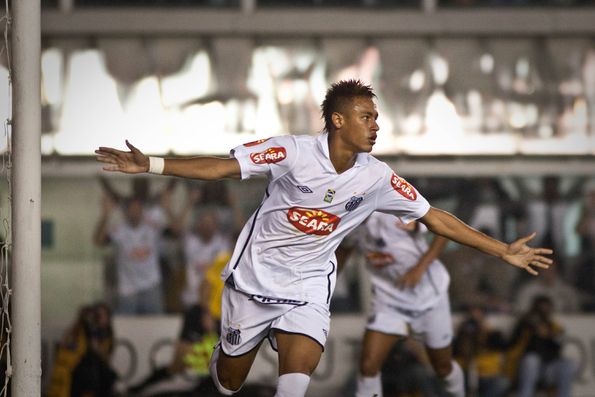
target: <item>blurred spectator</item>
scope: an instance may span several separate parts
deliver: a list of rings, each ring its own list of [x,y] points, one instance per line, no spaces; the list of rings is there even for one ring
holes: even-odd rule
[[[451,395],[445,391],[443,383],[432,371],[427,357],[422,356],[424,349],[423,345],[409,338],[405,338],[394,345],[385,362],[382,369],[382,384],[384,397],[420,396],[429,397],[446,397]]]
[[[143,220],[154,227],[159,232],[159,239],[157,245],[161,277],[165,282],[162,287],[175,288],[171,283],[171,276],[175,263],[172,263],[173,256],[168,250],[168,237],[173,237],[169,232],[173,217],[171,202],[174,189],[177,183],[177,179],[172,179],[156,194],[151,193],[149,178],[139,177],[132,178],[130,184],[130,193],[125,195],[114,188],[107,178],[101,176],[99,180],[104,193],[125,213],[126,205],[130,199],[137,199],[142,203],[143,211]],[[106,298],[111,302],[117,300],[118,292],[118,283],[117,266],[115,266],[113,257],[107,257],[105,271]],[[168,308],[173,305],[168,303]]]
[[[219,253],[207,271],[200,287],[200,302],[205,311],[209,313],[212,322],[216,324],[216,331],[219,332],[219,326],[218,326],[221,316],[221,299],[224,286],[224,282],[221,278],[221,274],[227,263],[231,257],[231,251]]]
[[[527,234],[537,231],[537,235],[531,243],[535,246],[545,247],[554,249],[553,258],[560,268],[560,274],[564,277],[570,276],[566,273],[564,258],[566,250],[565,220],[571,203],[580,197],[580,193],[586,178],[577,178],[564,193],[560,187],[560,179],[556,176],[545,176],[542,180],[542,188],[540,194],[531,191],[519,180],[514,180],[525,203],[525,209],[524,230],[520,234]]]
[[[201,283],[199,292],[201,304],[194,304],[185,311],[181,333],[176,344],[174,356],[171,362],[168,366],[156,368],[147,378],[127,390],[131,393],[136,395],[151,386],[190,369],[200,375],[207,375],[210,356],[218,339],[221,312],[220,303],[224,283],[219,275],[231,257],[229,251],[219,255],[209,267]],[[201,379],[197,388],[200,393],[207,393],[214,390],[214,385],[210,385],[209,377]]]
[[[199,289],[207,270],[219,255],[230,252],[231,248],[231,238],[221,228],[219,220],[219,212],[216,207],[206,206],[195,208],[205,197],[197,187],[191,187],[188,196],[186,205],[174,223],[176,234],[182,234],[182,241],[185,265],[185,282],[181,297],[183,305],[186,309],[199,303]],[[188,218],[192,218],[192,209],[195,209],[194,220],[189,228],[184,227]]]
[[[402,338],[392,346],[383,365],[381,371],[383,397],[448,397],[451,395],[446,392],[442,381],[434,374],[423,343],[411,337]],[[348,380],[335,397],[355,397],[357,375],[354,371],[353,376],[349,376]]]
[[[174,356],[168,366],[155,368],[149,376],[135,385],[128,388],[128,392],[134,395],[140,394],[144,390],[177,374],[181,374],[189,368],[189,364],[188,357],[197,350],[205,347],[203,343],[207,343],[206,354],[202,361],[204,365],[203,371],[200,371],[203,376],[207,374],[207,367],[212,351],[218,340],[215,324],[211,321],[209,313],[205,311],[200,305],[194,305],[185,311],[182,328],[179,338],[176,343],[175,347]]]
[[[505,236],[507,217],[516,216],[517,211],[516,205],[512,200],[507,192],[500,184],[496,178],[475,178],[469,180],[465,179],[461,181],[461,188],[457,189],[458,195],[456,214],[461,219],[469,223],[469,225],[477,229],[485,229],[491,237],[502,240],[507,238],[516,240],[517,236]]]
[[[576,231],[581,239],[581,252],[579,260],[576,282],[577,287],[581,289],[585,297],[585,302],[584,309],[590,311],[595,311],[595,189],[587,193],[580,217],[576,226]]]
[[[47,397],[109,397],[113,395],[113,387],[117,378],[117,374],[111,367],[110,362],[114,344],[114,338],[111,319],[111,312],[108,306],[102,302],[92,306],[84,306],[79,312],[76,322],[66,334],[57,349],[52,374],[47,392]]]
[[[116,266],[118,287],[117,302],[117,312],[121,314],[153,314],[162,313],[164,307],[162,285],[162,275],[159,267],[158,250],[160,231],[145,218],[143,203],[140,199],[134,197],[128,200],[125,206],[125,220],[110,227],[109,222],[116,203],[107,195],[103,201],[103,211],[95,230],[94,241],[99,246],[105,246],[113,242],[116,254]]]
[[[575,288],[562,279],[559,275],[556,264],[540,273],[539,277],[536,277],[522,285],[519,289],[516,298],[514,299],[516,312],[521,313],[529,310],[535,298],[539,296],[546,296],[551,300],[557,310],[566,313],[575,313],[580,311],[580,298]]]
[[[504,372],[504,364],[506,343],[501,332],[490,329],[485,319],[483,310],[472,305],[467,311],[466,315],[457,330],[453,347],[454,355],[466,373],[467,387],[467,393],[481,397],[498,397],[506,395],[510,383]]]
[[[131,193],[128,195],[124,195],[115,190],[105,177],[101,177],[99,180],[105,194],[109,196],[117,205],[124,205],[128,199],[137,199],[141,201],[143,205],[143,217],[154,226],[160,229],[166,228],[169,224],[169,220],[171,217],[171,206],[169,203],[177,180],[172,178],[168,182],[162,191],[155,195],[151,194],[150,189],[149,178],[137,177],[131,179]]]
[[[563,341],[563,329],[553,318],[554,306],[553,302],[548,296],[538,296],[533,299],[531,307],[519,320],[513,331],[509,353],[509,369],[512,375],[516,375],[518,384],[518,397],[533,397],[539,386],[543,385],[549,388],[555,387],[555,397],[571,397],[572,383],[577,371],[577,364],[573,361],[563,357],[561,353]]]
[[[449,272],[451,279],[449,291],[453,310],[460,310],[471,303],[489,311],[498,312],[508,312],[510,308],[510,300],[514,279],[517,274],[516,269],[511,266],[504,266],[498,258],[487,256],[476,250],[459,244],[455,249],[442,254],[442,260]],[[490,231],[482,228],[483,233],[490,235]]]
[[[473,212],[469,221],[469,225],[477,229],[481,229],[490,230],[489,235],[501,241],[505,239],[506,221],[512,207],[512,201],[504,189],[498,183],[497,179],[487,178],[480,178],[473,185],[474,190],[477,190],[476,201],[471,208]],[[464,195],[469,193],[465,190]]]
[[[225,182],[226,181],[210,181],[201,184],[198,198],[194,201],[195,209],[200,209],[206,207],[214,210],[217,214],[220,224],[220,230],[235,237],[242,229],[244,225],[244,217],[237,200],[238,195],[231,194]],[[188,188],[191,192],[195,186],[190,184]]]

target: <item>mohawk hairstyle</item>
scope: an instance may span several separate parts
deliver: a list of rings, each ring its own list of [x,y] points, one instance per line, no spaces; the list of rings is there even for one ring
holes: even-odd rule
[[[366,85],[361,80],[351,79],[349,80],[343,80],[336,83],[333,83],[326,93],[325,98],[321,105],[322,117],[324,120],[325,125],[324,130],[330,132],[333,126],[332,121],[332,113],[342,111],[347,102],[357,97],[375,98],[376,97],[370,85]]]

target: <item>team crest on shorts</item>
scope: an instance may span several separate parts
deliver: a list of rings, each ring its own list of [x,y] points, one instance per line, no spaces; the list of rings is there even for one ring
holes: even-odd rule
[[[229,327],[227,333],[225,337],[227,342],[231,344],[232,345],[237,345],[241,343],[241,335],[240,337],[241,331],[238,329],[234,329],[236,328]]]
[[[346,202],[345,209],[348,211],[352,211],[356,209],[364,199],[362,196],[352,196],[347,203]]]

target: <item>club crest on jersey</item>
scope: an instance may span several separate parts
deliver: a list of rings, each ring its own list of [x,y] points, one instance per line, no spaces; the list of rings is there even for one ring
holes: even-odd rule
[[[243,144],[243,146],[248,147],[254,146],[258,145],[267,141],[272,138],[265,138],[267,139],[262,139],[254,141],[253,141]]]
[[[236,328],[229,327],[227,333],[225,337],[227,342],[231,344],[232,345],[237,345],[241,343],[241,335],[240,337],[241,331],[238,329],[234,329]]]
[[[328,189],[325,195],[324,200],[325,202],[330,203],[333,201],[335,193],[335,190],[331,189]]]
[[[283,147],[272,147],[260,152],[250,154],[250,158],[254,164],[271,164],[280,162],[286,158],[286,149]]]
[[[345,205],[345,209],[348,211],[352,211],[356,209],[364,199],[362,196],[352,196],[349,200]]]
[[[404,179],[398,176],[397,174],[393,173],[391,180],[391,184],[394,190],[396,191],[408,200],[415,201],[417,197],[417,194],[414,188]]]
[[[336,229],[341,219],[340,217],[322,210],[296,207],[293,207],[288,210],[287,217],[288,221],[297,229],[305,234],[322,235],[328,235]]]

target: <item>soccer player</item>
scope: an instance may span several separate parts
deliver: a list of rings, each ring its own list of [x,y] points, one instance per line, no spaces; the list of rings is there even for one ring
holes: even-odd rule
[[[373,310],[364,333],[356,397],[382,396],[381,369],[392,348],[399,339],[407,335],[409,325],[414,333],[421,336],[433,368],[438,377],[444,380],[447,391],[457,397],[464,397],[464,379],[462,370],[452,359],[451,345],[453,334],[449,300],[448,295],[449,275],[443,264],[437,259],[448,241],[443,237],[436,235],[429,246],[426,240],[427,228],[415,220],[406,225],[398,218],[390,214],[374,212],[355,233],[348,237],[365,256],[373,290]]]
[[[550,249],[530,248],[525,244],[533,235],[506,244],[479,233],[448,213],[432,207],[413,187],[382,162],[369,155],[375,143],[379,128],[373,90],[359,81],[349,80],[332,84],[321,106],[326,132],[317,136],[281,136],[244,144],[233,149],[230,158],[201,157],[168,159],[147,156],[127,141],[128,152],[106,147],[96,150],[97,160],[104,163],[104,170],[135,174],[145,172],[206,180],[267,176],[269,180],[262,202],[247,222],[239,236],[231,259],[221,276],[227,281],[222,300],[221,339],[211,359],[211,375],[221,394],[230,395],[241,389],[263,340],[267,337],[278,352],[279,370],[276,397],[301,397],[305,395],[311,376],[321,357],[330,326],[329,302],[336,282],[336,258],[334,252],[343,238],[376,210],[399,216],[406,223],[418,219],[434,233],[474,247],[534,274],[537,268],[547,268],[552,260],[542,255],[551,253]]]

